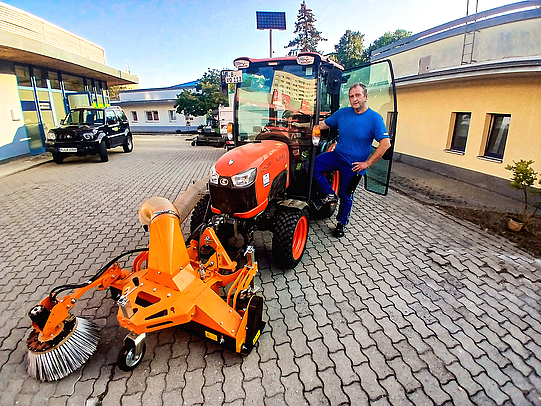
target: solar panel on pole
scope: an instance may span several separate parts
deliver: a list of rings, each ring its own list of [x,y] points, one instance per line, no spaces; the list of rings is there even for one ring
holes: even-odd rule
[[[272,29],[282,30],[286,30],[286,25],[285,12],[272,12],[256,11],[256,21],[258,30],[262,30],[269,29],[270,55],[272,59]]]

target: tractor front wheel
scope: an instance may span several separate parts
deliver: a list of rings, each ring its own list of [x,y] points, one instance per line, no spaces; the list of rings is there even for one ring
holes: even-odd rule
[[[191,218],[190,223],[190,233],[192,233],[203,223],[210,218],[210,208],[209,206],[210,194],[204,194],[193,209]]]
[[[302,210],[286,210],[282,211],[277,215],[275,223],[272,244],[272,253],[274,262],[281,267],[285,269],[290,269],[295,267],[301,259],[306,247],[309,225],[309,210],[306,208]]]

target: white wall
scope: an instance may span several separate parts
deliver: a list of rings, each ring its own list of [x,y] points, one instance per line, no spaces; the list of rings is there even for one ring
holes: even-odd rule
[[[17,86],[17,80],[15,74],[7,73],[0,66],[0,160],[6,159],[15,156],[25,154],[30,152],[26,138],[26,132],[24,128],[24,121]]]
[[[173,106],[173,102],[155,103],[157,102],[147,103],[122,103],[118,104],[123,108],[129,120],[133,132],[143,131],[174,132],[177,130],[186,131],[190,129],[197,129],[198,125],[206,125],[206,116],[195,117],[191,122],[188,129],[185,116],[176,112],[176,121],[171,121],[169,117],[169,110],[176,110]],[[158,111],[159,121],[147,121],[146,111]],[[137,111],[138,121],[133,122],[133,111]]]

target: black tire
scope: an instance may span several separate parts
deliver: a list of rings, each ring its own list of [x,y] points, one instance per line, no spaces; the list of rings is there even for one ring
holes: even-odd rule
[[[190,233],[192,233],[203,223],[210,218],[211,214],[209,206],[210,194],[204,194],[193,209],[191,218],[190,223]],[[206,212],[208,207],[208,213]]]
[[[105,140],[102,140],[99,145],[99,154],[101,162],[108,162],[109,158],[108,159],[107,144],[106,146]]]
[[[62,164],[64,160],[65,156],[63,154],[59,153],[52,153],[53,161],[57,164]]]
[[[305,250],[309,227],[309,210],[306,208],[301,211],[297,210],[284,210],[278,213],[276,217],[273,235],[272,246],[272,253],[274,262],[283,269],[291,269],[295,267],[301,259]]]
[[[119,354],[117,362],[118,368],[125,372],[131,371],[139,365],[144,357],[146,350],[146,343],[143,343],[142,352],[139,358],[134,358],[135,346],[133,342],[130,341],[124,345]]]
[[[132,135],[130,134],[128,134],[123,145],[123,149],[125,153],[129,153],[133,151],[133,142]]]

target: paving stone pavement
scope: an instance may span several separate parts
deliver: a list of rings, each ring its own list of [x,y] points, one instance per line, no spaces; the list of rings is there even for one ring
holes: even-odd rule
[[[193,147],[181,136],[135,136],[133,154],[112,150],[109,163],[100,163],[97,157],[70,158],[61,166],[52,162],[0,179],[0,252],[2,260],[0,271],[0,405],[251,405],[369,405],[541,405],[541,262],[502,239],[392,191],[385,198],[359,190],[345,237],[338,240],[329,235],[334,219],[312,221],[305,257],[295,270],[282,271],[271,260],[271,234],[256,233],[256,256],[261,270],[257,278],[265,301],[263,318],[268,324],[253,352],[245,358],[174,328],[148,335],[145,359],[133,372],[125,373],[116,368],[116,358],[126,333],[116,322],[116,306],[108,292],[93,291],[79,301],[75,313],[96,321],[102,330],[98,349],[85,366],[61,381],[43,384],[26,375],[24,360],[30,324],[26,312],[58,284],[84,281],[113,256],[149,243],[136,217],[139,204],[155,194],[174,200],[190,183],[203,177],[224,150],[207,147]]]

